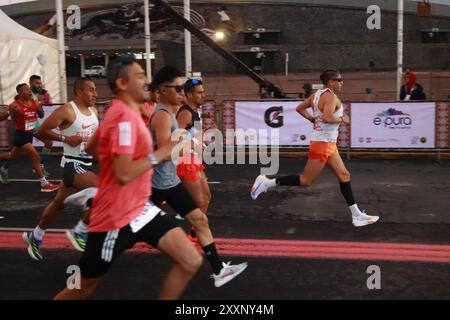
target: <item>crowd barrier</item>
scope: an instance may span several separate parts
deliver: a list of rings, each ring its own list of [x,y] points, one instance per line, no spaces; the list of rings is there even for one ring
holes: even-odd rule
[[[339,147],[353,150],[364,149],[402,150],[416,149],[432,151],[450,149],[449,125],[450,101],[432,101],[428,102],[343,102],[344,112],[352,117],[350,124],[340,126],[338,142]],[[280,100],[268,101],[225,101],[218,103],[211,101],[205,102],[203,106],[203,129],[220,128],[225,138],[227,129],[243,133],[243,136],[235,135],[234,144],[243,146],[266,144],[271,144],[270,135],[272,131],[277,132],[280,148],[306,148],[309,144],[312,125],[295,112],[295,108],[301,102],[297,100],[285,101]],[[11,142],[12,125],[11,121],[1,121],[0,126],[0,148],[6,149],[10,148]],[[104,102],[97,105],[101,120],[110,102]],[[46,117],[58,106],[45,106]],[[41,146],[36,139],[35,146]]]

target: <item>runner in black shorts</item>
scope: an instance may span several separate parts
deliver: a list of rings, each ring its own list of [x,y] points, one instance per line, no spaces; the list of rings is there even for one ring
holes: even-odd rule
[[[80,261],[81,274],[80,289],[71,290],[67,288],[60,292],[54,299],[84,299],[91,295],[117,257],[137,242],[144,241],[157,248],[171,257],[175,263],[165,279],[159,297],[161,299],[175,299],[179,297],[202,264],[202,257],[191,242],[187,239],[183,230],[175,225],[175,221],[148,200],[151,193],[151,168],[164,158],[169,157],[176,143],[170,143],[153,153],[151,137],[141,117],[140,110],[148,94],[146,90],[148,83],[145,73],[141,66],[131,57],[118,57],[108,65],[108,83],[117,98],[113,100],[98,131],[89,141],[86,151],[98,158],[100,167],[98,192],[93,201],[89,227],[89,234],[86,247]]]
[[[247,263],[243,263],[236,265],[232,265],[229,263],[224,263],[218,254],[208,222],[207,216],[198,207],[192,198],[182,186],[181,181],[177,175],[176,163],[177,159],[173,159],[169,156],[166,160],[154,168],[152,183],[153,187],[151,201],[157,205],[165,201],[179,214],[184,217],[195,227],[200,244],[214,272],[212,276],[215,286],[219,287],[227,283],[244,271],[247,267]],[[176,114],[183,97],[184,82],[181,77],[181,73],[175,68],[171,67],[163,67],[155,76],[152,85],[157,90],[159,101],[151,116],[150,125],[152,135],[156,150],[166,145],[171,143],[172,135],[178,128],[178,123],[176,118]]]

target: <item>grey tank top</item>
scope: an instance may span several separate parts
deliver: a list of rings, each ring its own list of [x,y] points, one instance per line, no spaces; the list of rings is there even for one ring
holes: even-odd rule
[[[152,183],[152,187],[157,189],[164,190],[172,188],[176,186],[182,182],[177,175],[176,164],[172,163],[174,162],[170,160],[161,163],[153,169]],[[158,103],[156,107],[153,112],[152,117],[158,112],[166,112],[170,115],[172,122],[171,133],[178,129],[178,123],[176,117],[176,115],[163,105]],[[152,129],[151,132],[154,144],[155,150],[157,149],[156,140],[156,135]]]

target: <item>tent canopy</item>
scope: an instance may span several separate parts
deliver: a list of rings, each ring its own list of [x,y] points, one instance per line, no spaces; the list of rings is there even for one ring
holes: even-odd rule
[[[41,76],[47,90],[51,96],[54,102],[60,102],[60,95],[61,93],[59,84],[58,47],[57,41],[38,34],[22,26],[14,21],[0,9],[0,104],[10,104],[13,100],[16,93],[15,88],[18,83],[28,83],[29,77],[34,74]]]

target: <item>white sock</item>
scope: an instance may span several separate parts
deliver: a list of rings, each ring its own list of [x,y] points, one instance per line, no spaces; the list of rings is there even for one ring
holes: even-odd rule
[[[356,203],[354,205],[350,206],[349,207],[350,210],[352,214],[352,217],[357,217],[361,215],[361,213]]]
[[[43,186],[49,183],[46,179],[45,177],[44,177],[40,179],[41,186]]]
[[[86,225],[81,219],[76,226],[75,225],[74,231],[79,234],[82,233],[87,233],[88,231],[88,225]]]
[[[38,225],[33,231],[33,234],[34,238],[40,241],[42,241],[43,238],[45,233],[45,230],[41,229]]]
[[[266,185],[268,188],[272,188],[277,186],[276,181],[276,179],[268,179],[270,180],[266,181]]]

